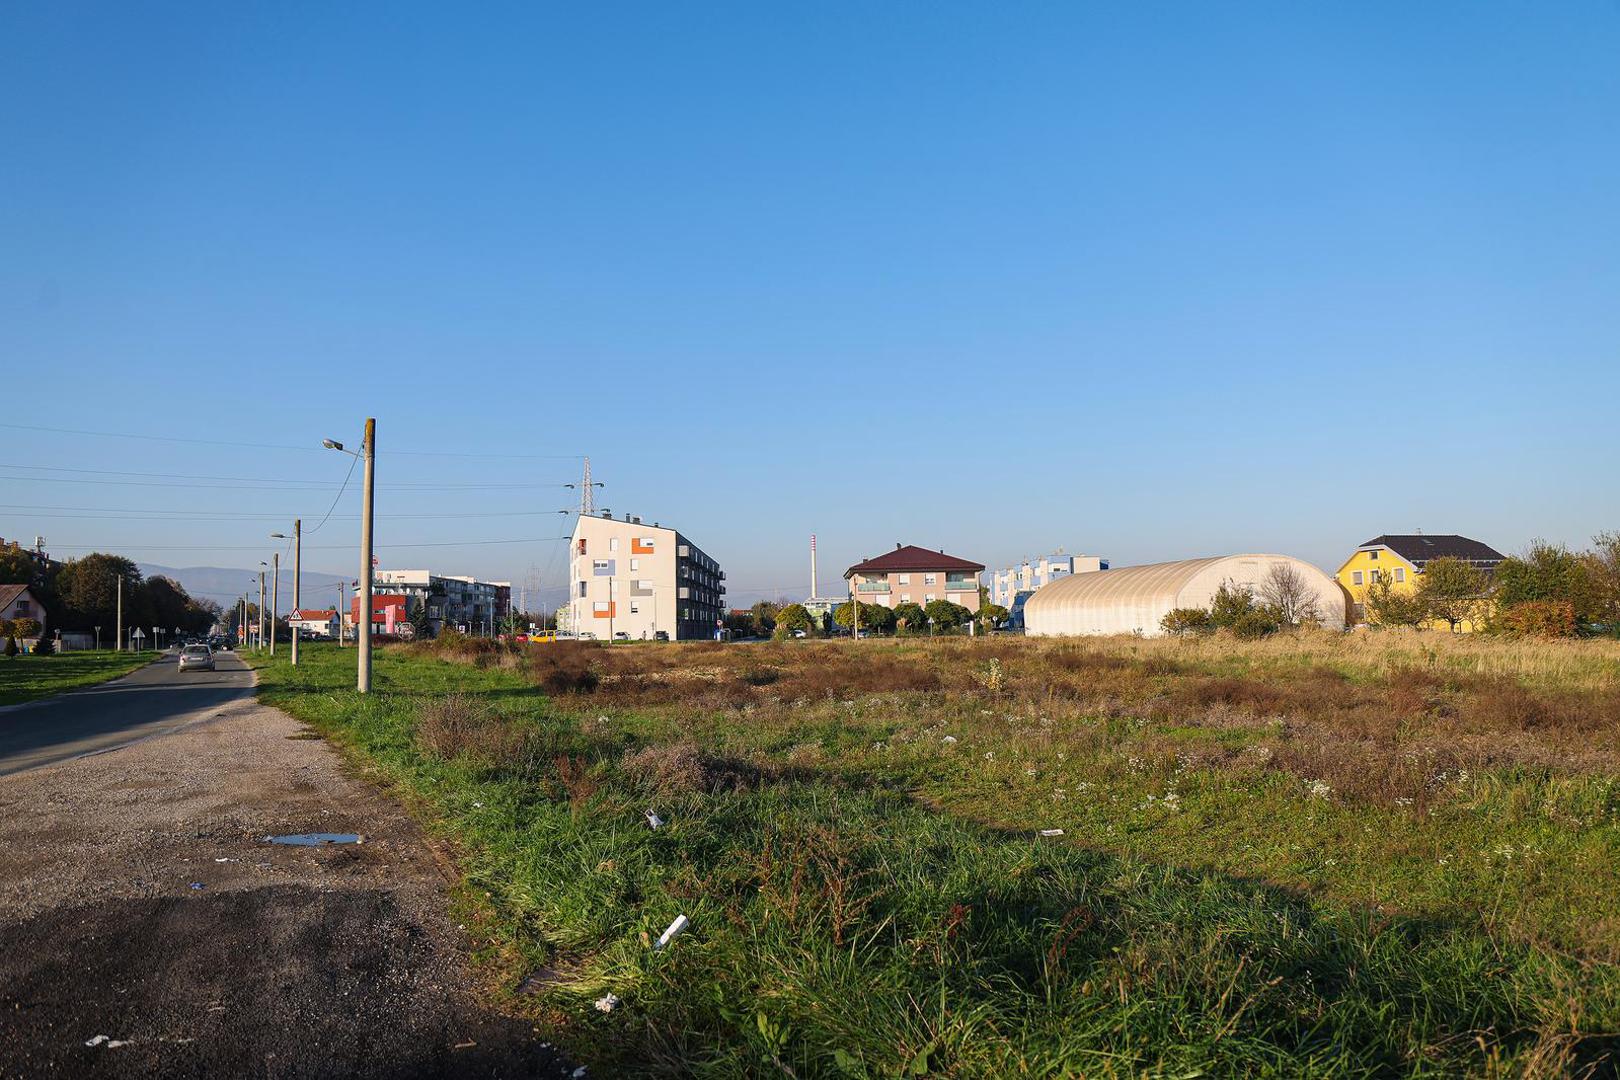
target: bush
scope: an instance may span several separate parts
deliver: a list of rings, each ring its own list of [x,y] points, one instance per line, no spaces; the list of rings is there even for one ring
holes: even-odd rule
[[[1574,603],[1564,600],[1532,600],[1517,603],[1502,609],[1497,616],[1497,628],[1505,633],[1516,636],[1554,638],[1575,636],[1578,628]]]
[[[1254,640],[1268,635],[1278,630],[1280,625],[1273,613],[1265,609],[1254,609],[1237,616],[1231,623],[1229,628],[1235,637],[1245,640]]]
[[[1200,608],[1176,608],[1166,613],[1160,623],[1161,630],[1167,634],[1179,637],[1210,632],[1213,628],[1210,612]]]
[[[41,635],[36,642],[33,651],[35,655],[52,655],[55,651],[53,641],[49,638]]]
[[[5,638],[4,655],[9,658],[14,657],[18,654],[19,650],[16,640],[8,633]]]
[[[758,786],[767,778],[765,771],[752,763],[706,754],[690,741],[671,744],[651,745],[626,754],[621,760],[621,769],[631,779],[658,794],[668,796],[690,793],[715,793],[727,791],[745,791]]]

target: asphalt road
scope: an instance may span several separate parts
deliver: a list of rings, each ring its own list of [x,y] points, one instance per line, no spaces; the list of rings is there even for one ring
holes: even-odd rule
[[[112,682],[39,701],[0,710],[0,776],[128,744],[139,739],[177,729],[205,717],[226,704],[252,695],[253,672],[230,652],[216,655],[217,671],[178,672],[177,655],[165,654],[157,662]]]

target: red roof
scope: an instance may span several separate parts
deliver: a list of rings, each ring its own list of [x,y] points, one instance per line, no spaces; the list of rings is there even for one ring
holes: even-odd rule
[[[885,574],[893,572],[928,571],[968,571],[979,572],[985,569],[984,565],[936,551],[911,545],[897,545],[895,550],[857,564],[849,568],[844,575],[846,579],[855,574]]]
[[[290,613],[289,618],[295,620],[331,621],[337,614],[336,609],[299,609]]]

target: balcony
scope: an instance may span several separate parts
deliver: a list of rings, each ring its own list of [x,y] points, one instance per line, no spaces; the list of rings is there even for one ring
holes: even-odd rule
[[[980,584],[975,580],[947,580],[944,586],[946,591],[976,591]]]
[[[888,594],[892,591],[889,584],[885,582],[863,582],[857,585],[857,592],[863,594]]]

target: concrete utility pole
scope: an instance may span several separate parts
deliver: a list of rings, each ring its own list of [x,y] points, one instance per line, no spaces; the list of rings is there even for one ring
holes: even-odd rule
[[[276,638],[276,631],[274,625],[274,620],[279,610],[279,552],[274,552],[272,558],[272,582],[270,628],[270,654],[273,659],[275,654]]]
[[[115,634],[115,651],[123,651],[122,597],[123,591],[123,575],[118,575],[117,584],[117,610]]]
[[[293,603],[295,610],[301,607],[301,519],[294,519],[294,558]],[[295,667],[298,663],[299,629],[295,624],[291,631],[291,662]]]
[[[362,450],[364,462],[360,582],[361,594],[360,613],[361,625],[357,630],[358,635],[357,690],[361,693],[370,693],[372,668],[373,548],[374,473],[375,451],[375,418],[367,418]]]
[[[340,582],[336,583],[339,596],[339,603],[337,613],[338,631],[337,635],[340,649],[344,647],[344,615],[348,613],[345,589],[344,583]]]
[[[257,648],[264,649],[265,603],[265,572],[262,568],[259,572],[259,598],[257,636]]]

